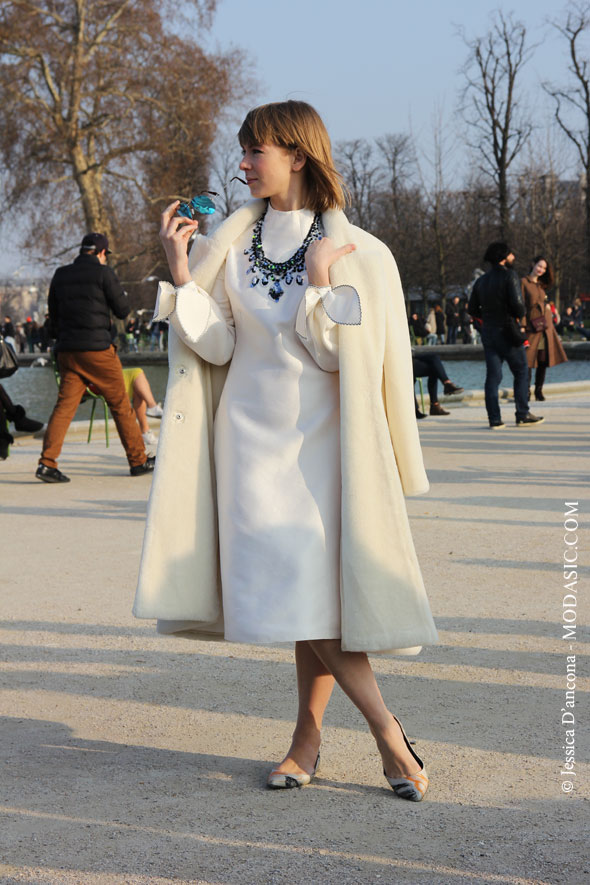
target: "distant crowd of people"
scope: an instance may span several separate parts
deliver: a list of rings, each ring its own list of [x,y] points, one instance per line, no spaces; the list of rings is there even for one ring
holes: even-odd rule
[[[123,320],[115,319],[112,328],[112,336],[119,352],[160,351],[167,351],[168,322],[153,322],[140,315],[132,316]],[[25,320],[13,322],[12,317],[6,314],[0,328],[0,334],[13,348],[18,353],[48,353],[54,348],[55,340],[52,335],[49,313],[45,313],[44,323],[37,322],[28,315]]]
[[[410,332],[413,344],[422,345],[478,344],[481,340],[481,321],[469,314],[467,301],[455,296],[447,301],[445,311],[440,303],[433,305],[425,316],[417,311],[412,312],[409,319]],[[567,306],[560,315],[554,301],[547,301],[551,313],[553,326],[558,334],[571,340],[577,335],[586,340],[590,340],[590,328],[585,326],[583,306],[581,299],[576,297],[571,305]]]

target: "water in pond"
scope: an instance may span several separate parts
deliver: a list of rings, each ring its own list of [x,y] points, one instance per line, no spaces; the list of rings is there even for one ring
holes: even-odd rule
[[[48,366],[43,368],[22,367],[10,378],[2,379],[1,382],[15,403],[19,403],[23,405],[30,417],[46,422],[49,417],[57,399],[57,385],[52,367]],[[168,369],[167,364],[143,366],[153,392],[156,401],[163,400],[167,383]],[[91,402],[86,402],[81,405],[76,413],[75,420],[90,419]],[[100,408],[95,412],[96,417],[101,418],[101,412]]]
[[[2,382],[14,402],[23,404],[30,416],[46,422],[56,402],[57,388],[52,367],[38,368],[20,368],[16,374]],[[485,362],[473,360],[449,361],[444,364],[451,380],[456,384],[467,389],[483,389],[485,374]],[[547,374],[547,383],[553,383],[577,380],[590,380],[590,361],[578,360],[567,362],[550,369]],[[155,365],[143,366],[157,401],[164,400],[168,371],[167,365]],[[85,403],[80,406],[75,418],[80,420],[89,418],[91,403]],[[505,365],[502,386],[511,387],[512,377],[509,369]]]

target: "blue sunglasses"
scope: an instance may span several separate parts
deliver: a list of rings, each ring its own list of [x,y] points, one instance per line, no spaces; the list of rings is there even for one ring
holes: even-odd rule
[[[218,197],[218,193],[209,191],[204,194],[198,195],[185,202],[181,202],[176,211],[177,215],[193,220],[197,214],[205,215],[213,214],[216,210],[214,202],[207,194]]]
[[[207,191],[202,194],[196,196],[189,200],[182,201],[176,211],[176,215],[192,220],[199,214],[204,215],[208,215],[213,214],[216,210],[215,204],[208,194],[215,197],[219,196],[218,192]],[[230,178],[229,185],[235,180],[240,181],[243,185],[248,183],[238,176]]]

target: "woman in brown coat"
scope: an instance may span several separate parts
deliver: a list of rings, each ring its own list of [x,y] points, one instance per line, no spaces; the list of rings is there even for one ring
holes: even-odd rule
[[[532,369],[536,366],[535,385],[535,400],[544,402],[543,388],[547,367],[559,364],[567,360],[561,341],[555,330],[552,311],[547,300],[546,290],[553,284],[554,277],[552,267],[543,256],[538,256],[533,259],[532,268],[528,275],[522,278],[523,299],[526,307],[526,325],[529,343],[527,358],[529,369],[529,385],[532,377]],[[537,328],[544,324],[544,328]]]

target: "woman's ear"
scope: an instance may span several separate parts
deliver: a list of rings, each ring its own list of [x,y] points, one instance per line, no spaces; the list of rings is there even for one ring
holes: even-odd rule
[[[306,154],[298,147],[296,147],[293,152],[292,171],[297,172],[302,170],[307,160]]]

